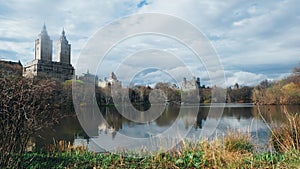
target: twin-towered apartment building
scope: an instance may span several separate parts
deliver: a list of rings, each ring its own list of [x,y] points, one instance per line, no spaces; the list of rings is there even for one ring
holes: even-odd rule
[[[54,62],[52,56],[53,46],[53,42],[47,32],[45,24],[44,25],[41,32],[38,37],[35,41],[35,59],[24,66],[23,72],[23,76],[27,77],[44,76],[54,78],[62,81],[72,79],[74,76],[74,68],[71,64],[71,45],[66,38],[65,31],[63,30],[57,42],[56,50],[57,52],[56,57],[58,58]]]

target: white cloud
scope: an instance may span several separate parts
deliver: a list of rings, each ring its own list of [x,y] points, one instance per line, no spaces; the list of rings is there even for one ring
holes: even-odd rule
[[[44,1],[30,0],[25,2],[13,1],[0,1],[0,57],[15,60],[20,60],[25,63],[33,59],[34,41],[41,29],[43,23],[46,22],[48,32],[55,43],[58,38],[63,26],[66,31],[67,37],[72,45],[72,64],[76,63],[80,52],[90,37],[100,28],[116,19],[133,13],[154,12],[160,12],[180,17],[195,25],[200,31],[204,32],[215,47],[227,72],[228,80],[250,85],[256,83],[263,78],[273,79],[284,75],[299,62],[300,50],[300,13],[298,9],[296,0],[256,1],[236,1],[230,0],[225,2],[217,1],[179,0],[174,2],[154,0],[148,0],[147,4],[138,8],[139,0],[121,2],[116,0],[106,1],[99,1],[95,0],[83,2],[78,0],[72,1]],[[173,42],[167,41],[162,38],[156,38],[152,41],[150,36],[148,40],[134,40],[116,49],[114,54],[108,62],[112,67],[117,64],[119,55],[124,54],[124,48],[130,54],[138,49],[142,50],[155,47],[173,53],[179,56],[197,74],[204,77],[200,79],[207,80],[207,75],[201,73],[204,69],[202,63],[184,56],[192,56],[187,49]],[[270,71],[264,71],[266,65],[268,69],[276,71],[276,75]],[[180,66],[171,70],[179,72]],[[151,21],[151,25],[158,26],[155,21]],[[130,31],[128,26],[121,31]],[[249,76],[251,80],[244,79],[243,76]],[[169,25],[171,30],[177,26]],[[160,63],[168,64],[167,60]],[[137,69],[131,65],[130,69]]]
[[[260,82],[268,78],[266,77],[268,76],[261,74],[257,74],[249,72],[239,71],[237,72],[233,72],[235,73],[230,72],[226,73],[226,86],[232,86],[236,83],[238,83],[240,85],[247,85],[254,86],[258,84]]]

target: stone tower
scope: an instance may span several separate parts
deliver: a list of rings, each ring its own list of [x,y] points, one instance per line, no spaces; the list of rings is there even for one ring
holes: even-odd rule
[[[47,61],[51,62],[52,60],[52,41],[48,35],[47,32],[45,24],[44,24],[41,32],[38,36],[38,37],[35,41],[35,60],[40,60]]]
[[[71,47],[71,46],[66,38],[64,29],[63,28],[62,33],[57,43],[57,62],[65,63],[66,64],[70,64]]]

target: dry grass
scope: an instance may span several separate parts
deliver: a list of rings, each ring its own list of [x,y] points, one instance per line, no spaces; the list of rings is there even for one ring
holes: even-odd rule
[[[182,142],[180,147],[171,151],[154,153],[150,156],[138,156],[121,154],[105,153],[93,153],[77,149],[62,141],[56,143],[56,151],[52,151],[46,154],[29,153],[24,156],[27,162],[22,166],[25,168],[102,168],[211,168],[291,168],[299,168],[300,161],[299,157],[300,153],[298,150],[281,153],[259,153],[252,151],[249,135],[237,132],[232,132],[222,138],[218,137],[213,140],[204,140],[195,142],[185,141]]]
[[[243,133],[237,132],[232,132],[222,138],[217,137],[213,140],[205,140],[197,142],[185,142],[181,148],[177,151],[175,156],[177,160],[176,162],[177,166],[181,167],[196,168],[239,168],[245,165],[245,159],[253,158],[252,149],[252,145],[250,142],[250,136]]]
[[[300,150],[300,114],[292,114],[287,111],[285,107],[284,112],[285,113],[287,120],[288,121],[284,123],[278,127],[273,130],[272,131],[271,142],[275,150],[279,152],[286,152],[292,150]]]

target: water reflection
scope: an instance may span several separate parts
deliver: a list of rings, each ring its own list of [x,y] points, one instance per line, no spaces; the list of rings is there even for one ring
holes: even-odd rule
[[[62,119],[59,125],[55,126],[50,129],[46,129],[39,133],[40,137],[35,137],[36,146],[39,148],[45,145],[53,143],[53,139],[58,140],[64,140],[72,142],[76,145],[81,144],[87,145],[89,150],[94,151],[104,151],[98,145],[99,142],[106,142],[114,147],[123,137],[146,139],[158,135],[166,130],[175,123],[183,127],[184,130],[189,131],[188,137],[194,139],[199,139],[205,130],[218,134],[236,130],[242,131],[250,133],[253,138],[253,142],[262,145],[268,143],[269,132],[268,125],[271,123],[280,123],[285,120],[284,110],[284,106],[261,106],[259,113],[258,108],[251,105],[241,104],[232,104],[225,107],[221,120],[219,121],[214,113],[209,114],[210,106],[204,106],[197,107],[193,106],[167,106],[159,117],[147,123],[139,123],[133,122],[125,118],[113,107],[101,107],[100,111],[90,107],[82,107],[80,112],[76,115],[81,119],[79,123],[76,117],[71,117]],[[287,111],[295,113],[300,113],[300,106],[286,106]],[[153,117],[149,114],[141,112],[140,114],[135,114],[135,119],[139,118],[142,120]],[[84,132],[81,125],[87,126]],[[212,127],[218,122],[217,128]],[[157,110],[161,110],[161,107],[157,107]],[[156,109],[154,105],[153,110]]]

